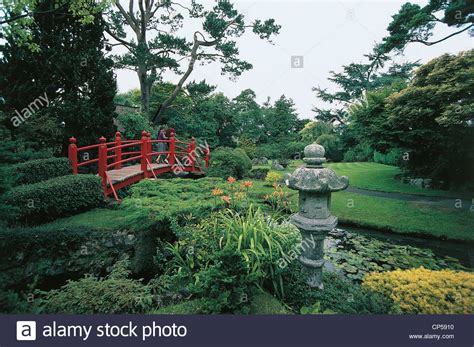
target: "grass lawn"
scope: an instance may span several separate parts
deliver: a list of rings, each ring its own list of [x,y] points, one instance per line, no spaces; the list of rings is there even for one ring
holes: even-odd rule
[[[399,167],[370,162],[357,162],[353,163],[329,163],[324,166],[331,168],[340,176],[348,176],[351,186],[363,189],[388,192],[394,192],[421,195],[430,196],[443,196],[457,198],[469,198],[472,196],[467,192],[458,192],[430,189],[423,189],[405,184],[395,179],[396,175],[400,174]],[[303,161],[299,160],[297,161],[292,161],[285,173],[291,173],[299,166],[303,164]],[[261,167],[270,168],[271,165],[263,165],[255,167]]]
[[[436,207],[414,202],[380,198],[345,192],[338,192],[332,195],[332,213],[339,218],[340,222],[358,226],[389,230],[398,233],[427,235],[454,240],[467,240],[474,241],[474,214],[468,210]]]
[[[126,215],[119,209],[99,208],[69,217],[59,219],[44,225],[52,228],[85,227],[97,229],[106,231],[110,231],[128,228],[130,226],[126,224]]]
[[[337,192],[332,194],[332,213],[339,218],[341,223],[364,227],[390,231],[403,234],[408,234],[456,240],[465,240],[474,241],[474,213],[464,209],[450,209],[407,201],[396,200],[345,192]],[[258,198],[273,191],[273,188],[268,186],[262,181],[254,181],[253,197]],[[291,195],[293,207],[297,209],[298,199],[297,192],[284,187]]]

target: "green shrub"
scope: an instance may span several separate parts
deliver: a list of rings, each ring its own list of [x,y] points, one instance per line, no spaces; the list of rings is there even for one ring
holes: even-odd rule
[[[250,308],[249,314],[288,314],[290,313],[283,304],[270,294],[265,292],[254,295],[250,300]],[[177,304],[167,306],[151,312],[151,314],[198,314],[202,313],[202,299],[193,299],[191,300],[183,301]]]
[[[168,248],[174,257],[170,262],[170,268],[189,283],[200,281],[201,271],[205,271],[212,264],[216,264],[216,255],[222,250],[234,252],[238,255],[245,266],[242,271],[246,274],[253,276],[253,284],[258,287],[268,289],[280,297],[283,297],[283,286],[281,274],[284,269],[280,268],[280,262],[283,257],[290,252],[299,241],[299,235],[295,227],[289,224],[279,224],[270,220],[258,209],[252,207],[240,214],[230,210],[215,213],[197,225],[189,225],[181,229],[179,233],[179,240],[173,245]],[[204,272],[210,276],[215,274]]]
[[[376,293],[360,286],[333,273],[323,273],[324,285],[324,290],[310,289],[306,283],[306,277],[301,271],[300,266],[296,260],[289,265],[284,275],[285,291],[285,295],[284,302],[291,306],[295,312],[300,312],[303,307],[312,307],[319,302],[320,313],[329,310],[341,314],[386,314],[392,312],[394,304],[392,300],[387,296]]]
[[[104,313],[140,313],[145,312],[151,309],[153,304],[153,296],[149,287],[141,283],[141,281],[130,279],[129,263],[127,257],[116,263],[111,273],[106,278],[99,278],[87,276],[77,281],[70,281],[59,289],[46,292],[39,291],[40,296],[36,303],[38,312],[43,313],[89,314]]]
[[[216,206],[215,198],[212,195],[212,190],[219,187],[223,188],[225,183],[222,179],[214,177],[206,177],[199,180],[175,178],[176,179],[143,180],[134,185],[130,189],[130,196],[124,199],[120,208],[126,216],[126,222],[140,229],[148,230],[149,226],[157,223],[168,222],[177,219],[178,221],[189,220],[198,220],[202,218],[207,217]]]
[[[265,291],[266,292],[259,293],[253,296],[250,301],[250,314],[288,314],[290,313],[284,305],[275,297],[269,293]]]
[[[400,149],[396,148],[392,148],[386,153],[381,153],[377,151],[374,151],[373,158],[374,162],[383,164],[396,166],[398,165],[400,161],[402,156],[402,152]]]
[[[341,144],[340,136],[335,134],[322,134],[317,138],[315,142],[321,145],[325,148],[325,156],[328,160],[336,162],[342,161],[343,157],[342,151],[340,150]]]
[[[283,179],[283,175],[281,173],[274,171],[270,171],[265,178],[265,182],[270,186],[281,183]]]
[[[118,121],[122,130],[122,139],[140,139],[142,131],[153,132],[153,128],[148,118],[144,114],[133,112],[120,114],[117,118]]]
[[[344,161],[347,162],[358,162],[371,161],[373,158],[373,150],[369,145],[363,144],[359,144],[354,147],[348,150],[344,155]]]
[[[469,272],[446,270],[434,271],[421,267],[416,269],[398,270],[387,272],[376,272],[367,274],[364,278],[362,286],[379,293],[384,296],[392,298],[402,312],[410,314],[474,314],[474,274]]]
[[[245,152],[248,156],[248,157],[252,159],[255,158],[256,150],[256,145],[254,140],[245,136],[244,136],[239,139],[239,148],[240,148],[245,151]]]
[[[276,295],[281,298],[284,296],[284,290],[282,274],[282,269],[279,264],[300,241],[298,232],[296,228],[290,224],[278,224],[274,221],[268,219],[260,209],[250,206],[244,215],[232,211],[228,211],[219,216],[214,226],[216,229],[216,235],[219,231],[223,234],[219,243],[224,249],[228,248],[236,251],[245,261],[249,272],[262,273],[266,275],[262,278],[264,281],[258,285],[269,286]]]
[[[221,251],[216,254],[211,264],[197,273],[195,283],[191,287],[191,291],[196,295],[201,298],[200,305],[200,311],[204,313],[248,313],[250,309],[248,301],[252,296],[261,273],[247,271],[247,266],[242,257],[233,249],[228,248]]]
[[[220,177],[225,179],[230,176],[240,179],[247,175],[248,172],[252,167],[251,161],[245,151],[240,148],[235,149],[223,147],[212,152],[210,166],[208,170],[208,176]]]
[[[301,142],[293,141],[295,142],[291,142],[287,143],[279,157],[285,159],[301,159],[303,156],[303,152],[306,145],[305,143]]]
[[[160,244],[160,240],[170,242],[175,241],[176,237],[173,233],[173,226],[184,225],[188,223],[196,223],[224,203],[212,196],[212,189],[225,186],[223,180],[219,178],[208,177],[197,180],[187,179],[143,180],[129,188],[131,195],[123,200],[120,209],[124,216],[124,224],[133,225],[138,234],[137,251],[133,261],[133,270],[146,277],[153,275],[160,271],[162,261],[156,258],[157,248]]]
[[[58,177],[72,174],[72,168],[70,160],[64,157],[59,158],[54,158],[33,160],[18,164],[13,165],[9,167],[9,173],[12,177],[12,186],[17,186],[27,184],[32,184]]]
[[[101,179],[93,175],[71,175],[54,178],[46,181],[33,184],[20,186],[13,189],[3,195],[5,205],[11,206],[11,212],[7,217],[11,224],[17,222],[28,224],[37,224],[46,222],[57,218],[76,214],[102,205],[104,201],[103,191],[101,185]]]
[[[21,296],[17,293],[11,290],[6,290],[0,287],[0,313],[5,314],[14,314],[27,313],[29,307],[27,299]]]

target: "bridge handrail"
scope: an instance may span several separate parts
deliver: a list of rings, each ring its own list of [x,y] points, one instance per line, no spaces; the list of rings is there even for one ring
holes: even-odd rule
[[[178,165],[181,159],[186,158],[188,164],[193,172],[198,168],[202,172],[202,167],[198,160],[201,156],[196,154],[196,141],[194,137],[189,141],[184,141],[176,138],[174,132],[170,134],[169,138],[165,140],[151,139],[151,134],[143,130],[142,135],[141,140],[122,140],[121,133],[117,131],[115,134],[115,141],[108,142],[104,137],[99,138],[99,143],[78,148],[76,144],[76,138],[72,137],[69,140],[68,156],[71,162],[73,174],[78,174],[78,167],[83,167],[94,163],[98,163],[98,174],[102,179],[102,183],[105,191],[108,182],[108,178],[106,173],[108,169],[118,169],[122,168],[122,164],[140,159],[140,166],[146,178],[150,175],[146,166],[153,160],[153,156],[167,155],[168,163],[171,167]],[[98,148],[98,157],[90,160],[79,162],[78,157],[80,151]],[[164,143],[168,144],[168,150],[158,152],[153,150],[153,143]],[[205,151],[205,167],[209,167],[210,150],[206,143]],[[124,152],[121,150],[139,145],[141,150]],[[123,156],[135,155],[128,158],[123,158]],[[184,144],[187,148],[177,145],[179,144]],[[113,162],[109,163],[112,158]],[[150,174],[154,175],[154,171]]]

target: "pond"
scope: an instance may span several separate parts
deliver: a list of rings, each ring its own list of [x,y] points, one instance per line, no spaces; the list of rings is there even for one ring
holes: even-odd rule
[[[474,251],[472,243],[462,243],[438,240],[432,240],[364,229],[344,227],[336,229],[325,238],[325,258],[328,262],[325,270],[341,272],[347,277],[355,281],[361,281],[365,273],[375,271],[390,271],[398,268],[403,269],[422,267],[434,270],[448,269],[468,271],[473,271]]]

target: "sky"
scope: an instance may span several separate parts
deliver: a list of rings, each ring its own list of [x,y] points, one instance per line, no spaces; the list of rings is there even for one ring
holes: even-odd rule
[[[300,118],[314,119],[313,107],[326,105],[316,98],[312,88],[318,86],[334,90],[335,86],[327,79],[330,75],[330,71],[340,72],[342,66],[355,62],[366,62],[363,56],[371,51],[375,43],[380,41],[387,33],[386,28],[391,20],[391,16],[397,13],[404,1],[294,1],[240,1],[232,1],[248,20],[274,18],[281,27],[280,34],[272,39],[273,45],[249,32],[237,40],[241,58],[253,64],[253,69],[245,72],[236,80],[231,80],[226,76],[222,76],[219,63],[201,66],[198,63],[188,81],[205,79],[209,84],[217,86],[216,90],[231,98],[235,97],[244,89],[253,89],[256,93],[258,103],[264,103],[269,96],[272,102],[284,95],[293,99]],[[395,61],[419,61],[424,63],[445,53],[455,53],[473,48],[473,40],[466,32],[430,47],[420,44],[410,44],[406,49],[403,56],[397,56]],[[116,70],[119,93],[139,87],[138,79],[135,72],[127,70]],[[190,38],[195,30],[199,29],[198,22],[185,22],[184,27],[179,31],[179,35]],[[433,40],[444,37],[456,30],[439,24],[434,31]],[[163,76],[166,81],[177,82],[179,77],[171,73],[167,73]],[[122,49],[114,47],[113,53],[120,53]],[[410,1],[424,5],[428,1]],[[295,65],[302,62],[297,68],[291,65]],[[183,66],[187,65],[187,61],[183,61]],[[213,5],[209,1],[203,3]]]

